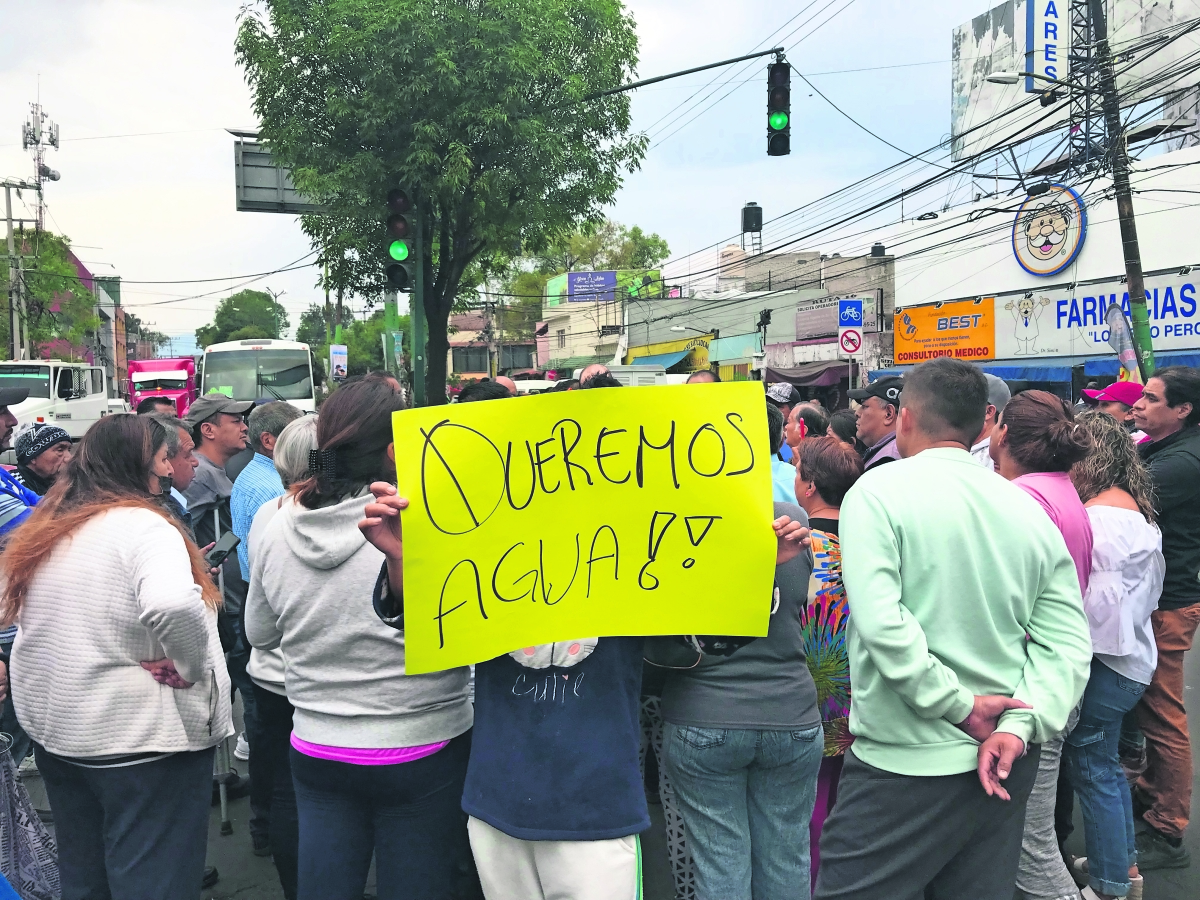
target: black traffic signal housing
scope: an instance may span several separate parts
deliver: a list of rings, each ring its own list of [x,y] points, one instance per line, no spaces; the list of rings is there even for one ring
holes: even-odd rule
[[[402,189],[396,188],[388,192],[386,203],[388,214],[385,226],[386,233],[385,248],[386,262],[385,275],[388,286],[400,292],[412,292],[416,279],[415,267],[419,263],[416,242],[415,211],[411,196]]]
[[[781,58],[768,66],[768,144],[767,151],[769,156],[781,156],[790,154],[790,64]]]

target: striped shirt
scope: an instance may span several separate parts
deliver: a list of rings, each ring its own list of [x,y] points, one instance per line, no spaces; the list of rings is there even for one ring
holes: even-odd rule
[[[28,518],[39,499],[36,494],[24,486],[7,470],[0,468],[0,542],[4,541],[9,533]],[[14,625],[0,630],[0,644],[11,644],[16,635],[17,629]]]
[[[256,453],[252,459],[241,472],[234,483],[230,500],[232,530],[240,540],[237,551],[242,576],[246,583],[250,582],[249,545],[248,538],[255,513],[265,503],[284,494],[284,487],[271,459],[260,453]]]

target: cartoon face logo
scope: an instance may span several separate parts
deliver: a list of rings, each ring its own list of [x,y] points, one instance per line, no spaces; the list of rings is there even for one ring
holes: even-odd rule
[[[1052,275],[1062,271],[1074,260],[1083,242],[1086,229],[1086,209],[1077,194],[1068,187],[1055,185],[1048,194],[1026,200],[1019,209],[1013,225],[1012,241],[1014,254],[1023,268],[1031,274],[1041,276]]]
[[[1047,205],[1040,204],[1026,216],[1024,230],[1028,252],[1038,260],[1049,260],[1068,249],[1065,243],[1071,220],[1071,211],[1061,203],[1055,202]]]

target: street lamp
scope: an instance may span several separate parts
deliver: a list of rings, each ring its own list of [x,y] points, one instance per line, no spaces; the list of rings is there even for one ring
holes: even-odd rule
[[[702,334],[712,334],[714,340],[719,337],[719,330],[715,328],[711,329],[703,329],[690,326],[680,325],[673,325],[669,327],[669,331],[680,333],[687,331],[691,331]]]
[[[1021,71],[1023,72],[994,72],[985,77],[985,81],[996,84],[1009,86],[1016,85],[1023,78],[1031,78],[1043,81],[1055,87],[1059,87],[1099,95],[1103,92],[1077,83],[1060,80],[1035,72]]]

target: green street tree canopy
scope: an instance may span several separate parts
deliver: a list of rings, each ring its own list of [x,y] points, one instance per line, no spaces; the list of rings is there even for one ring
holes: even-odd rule
[[[328,268],[328,284],[370,299],[383,292],[385,196],[394,186],[416,192],[426,234],[424,307],[429,325],[427,353],[430,402],[444,402],[447,320],[470,266],[487,268],[490,257],[512,257],[514,245],[535,251],[586,222],[602,223],[602,208],[612,202],[624,172],[637,167],[646,149],[644,136],[630,136],[629,97],[623,94],[585,102],[583,96],[630,81],[638,58],[633,20],[616,0],[404,0],[265,0],[243,14],[237,45],[265,140],[277,161],[291,167],[298,190],[331,210],[331,215],[302,217],[302,224]]]
[[[253,290],[243,290],[222,300],[219,304],[211,324],[198,328],[195,332],[197,347],[204,348],[211,344],[234,340],[261,338],[280,338],[287,333],[289,326],[288,317],[284,308],[267,293]]]

